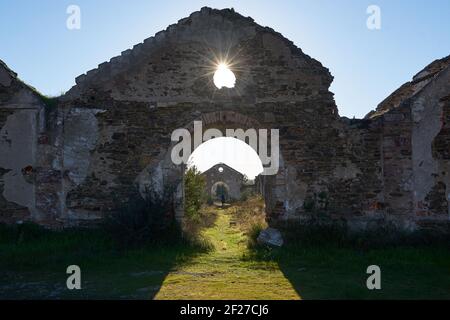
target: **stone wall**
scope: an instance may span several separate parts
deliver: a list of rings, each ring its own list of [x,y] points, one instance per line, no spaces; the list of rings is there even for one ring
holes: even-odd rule
[[[17,75],[8,68],[4,63],[0,61],[0,220],[8,222],[14,222],[20,220],[39,220],[40,216],[36,206],[35,196],[36,188],[34,181],[35,168],[39,157],[37,146],[38,135],[43,131],[44,106],[37,94],[30,88],[17,79]]]
[[[427,227],[436,223],[441,225],[448,225],[449,219],[449,194],[446,188],[450,183],[448,176],[448,160],[440,152],[432,149],[437,145],[440,150],[450,149],[446,136],[446,118],[448,112],[446,108],[446,98],[450,93],[450,56],[433,62],[416,75],[411,82],[406,83],[380,104],[377,110],[369,115],[370,119],[382,122],[383,141],[382,146],[382,154],[384,178],[384,193],[387,218],[408,229],[413,229],[418,226]]]
[[[442,125],[432,144],[432,151],[433,157],[437,163],[436,174],[433,175],[434,181],[434,185],[425,198],[425,205],[429,210],[429,214],[433,217],[439,217],[439,220],[446,220],[450,210],[450,147],[450,95],[442,98],[439,102],[440,107],[442,111]],[[419,212],[420,215],[423,212]]]
[[[126,202],[134,187],[142,190],[149,185],[161,191],[167,186],[173,186],[176,214],[181,219],[183,210],[183,166],[173,164],[170,155],[175,142],[171,141],[172,130],[184,128],[192,133],[193,121],[203,121],[204,128],[231,129],[279,129],[280,169],[276,175],[261,177],[260,183],[265,199],[268,219],[270,223],[310,218],[317,214],[329,221],[343,221],[355,229],[364,229],[391,221],[406,229],[448,223],[448,139],[447,128],[449,85],[448,59],[443,59],[431,65],[364,119],[352,120],[340,117],[329,87],[333,78],[328,70],[278,33],[230,10],[203,8],[138,45],[76,79],[77,85],[50,106],[30,88],[23,85],[5,65],[0,65],[0,190],[1,220],[8,222],[26,218],[53,227],[91,224],[99,221],[120,202]],[[233,89],[216,89],[211,78],[218,61],[225,58],[238,79]]]

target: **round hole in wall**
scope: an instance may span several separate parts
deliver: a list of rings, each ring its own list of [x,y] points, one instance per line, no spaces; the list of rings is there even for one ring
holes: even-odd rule
[[[226,63],[220,63],[217,67],[217,69],[213,77],[213,81],[215,85],[218,89],[220,89],[224,87],[228,88],[232,88],[235,86],[236,78],[234,74]]]
[[[224,167],[219,167],[218,170],[221,174],[222,173],[224,169],[222,168]]]

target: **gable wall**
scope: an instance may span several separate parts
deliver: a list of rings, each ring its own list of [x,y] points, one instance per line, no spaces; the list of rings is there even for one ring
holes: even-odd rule
[[[417,227],[419,200],[426,212],[435,212],[445,208],[442,197],[448,185],[448,176],[433,177],[440,172],[434,169],[424,172],[420,165],[419,154],[425,155],[440,170],[447,165],[443,151],[436,151],[434,160],[430,159],[431,147],[424,153],[419,143],[425,136],[427,144],[435,143],[436,150],[445,150],[445,132],[439,125],[445,103],[437,104],[445,84],[437,81],[434,89],[423,93],[434,99],[410,100],[374,119],[352,120],[339,117],[333,96],[329,89],[332,77],[327,69],[271,29],[258,26],[249,18],[245,18],[229,10],[216,11],[206,8],[140,44],[77,79],[77,85],[58,101],[56,106],[43,113],[40,100],[25,100],[28,118],[18,122],[28,130],[24,137],[29,140],[17,144],[28,155],[34,169],[25,186],[30,187],[28,201],[0,200],[3,221],[14,221],[27,214],[29,219],[51,226],[66,226],[91,224],[99,221],[120,202],[126,202],[136,187],[140,190],[149,183],[162,192],[165,186],[173,186],[175,191],[174,208],[182,216],[183,181],[184,167],[173,164],[169,155],[174,144],[171,140],[172,130],[189,127],[196,120],[210,121],[210,125],[246,129],[255,127],[278,130],[281,158],[280,169],[276,175],[262,177],[268,220],[274,222],[308,219],[322,217],[327,221],[343,221],[354,229],[369,228],[391,220],[410,229]],[[233,60],[233,68],[237,77],[236,88],[217,91],[211,81],[214,56],[223,51],[224,42]],[[3,152],[0,161],[16,165],[0,165],[0,184],[4,198],[6,188],[19,189],[4,177],[13,169],[22,180],[22,164],[15,160],[20,157]],[[429,114],[435,133],[427,135],[425,122],[414,122],[412,113],[421,102],[425,113],[430,107],[436,111]],[[0,129],[5,131],[12,113],[9,102],[2,101],[0,108]],[[430,219],[448,219],[445,213],[440,215],[430,215]],[[415,192],[419,189],[423,191],[420,200]],[[13,110],[14,117],[20,115],[19,110]],[[9,132],[2,140],[6,146]]]

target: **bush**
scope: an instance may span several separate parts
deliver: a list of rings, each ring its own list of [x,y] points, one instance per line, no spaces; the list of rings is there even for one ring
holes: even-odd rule
[[[266,224],[262,222],[254,222],[249,228],[247,232],[248,241],[247,246],[249,248],[254,248],[258,246],[257,241],[257,239],[260,233],[266,228]]]
[[[186,171],[185,176],[185,214],[186,218],[193,220],[198,220],[200,217],[200,210],[202,206],[206,201],[207,197],[205,193],[206,183],[205,177],[199,172],[195,166],[194,166]]]
[[[137,190],[130,196],[128,202],[121,205],[108,216],[105,226],[118,246],[122,248],[136,247],[157,242],[164,242],[168,240],[172,241],[179,238],[180,233],[173,216],[173,191],[165,189],[162,195],[158,195],[148,189],[144,199]]]
[[[256,196],[256,194],[253,189],[249,188],[244,188],[241,193],[239,201],[240,199],[241,203],[242,201],[246,201]]]

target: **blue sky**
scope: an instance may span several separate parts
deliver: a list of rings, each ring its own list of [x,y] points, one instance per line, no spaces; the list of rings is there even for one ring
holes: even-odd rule
[[[272,27],[291,40],[305,52],[328,67],[335,78],[331,87],[341,115],[362,117],[395,89],[432,61],[450,54],[450,0],[423,1],[413,0],[367,1],[363,0],[267,1],[256,0],[224,1],[152,1],[134,0],[130,1],[112,0],[27,0],[0,0],[0,58],[18,73],[19,77],[45,94],[57,95],[69,89],[74,83],[75,77],[91,69],[171,24],[206,5],[217,8],[232,7],[245,16],[252,16],[260,25]],[[76,3],[81,9],[81,29],[71,31],[66,28],[67,6]],[[373,3],[381,8],[381,30],[369,30],[366,26],[367,15],[366,10]]]

